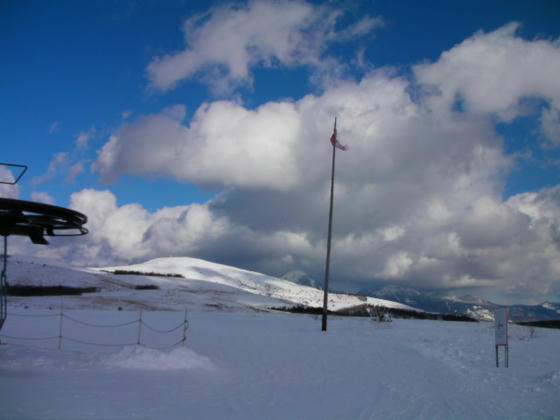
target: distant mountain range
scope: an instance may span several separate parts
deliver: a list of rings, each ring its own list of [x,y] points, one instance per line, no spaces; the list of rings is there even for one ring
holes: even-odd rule
[[[390,285],[380,288],[363,288],[357,294],[400,303],[428,312],[466,315],[481,321],[493,321],[493,311],[504,306],[470,295],[447,297],[438,296],[411,288]],[[508,305],[510,319],[517,322],[560,320],[560,303],[545,302],[539,305]],[[297,283],[314,287],[318,287],[317,282],[302,271],[293,271],[286,274],[281,278]]]
[[[430,312],[462,314],[468,315],[476,319],[489,321],[493,320],[493,311],[504,306],[470,295],[447,297],[436,296],[410,288],[395,286],[387,286],[380,289],[361,289],[360,294],[389,300],[406,304],[410,306]],[[510,319],[516,322],[530,321],[556,320],[560,319],[560,303],[555,303],[546,302],[539,305],[508,305]]]

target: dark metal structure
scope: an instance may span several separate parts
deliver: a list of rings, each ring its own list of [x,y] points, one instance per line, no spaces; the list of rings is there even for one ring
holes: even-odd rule
[[[3,238],[4,247],[3,258],[3,265],[0,278],[0,331],[7,316],[7,303],[6,299],[7,293],[7,237],[11,235],[20,235],[29,237],[34,244],[48,245],[48,241],[44,237],[69,236],[79,236],[89,233],[83,225],[87,223],[87,217],[82,213],[69,209],[46,204],[14,199],[0,198],[0,234]],[[0,165],[23,168],[23,170],[14,181],[0,182],[4,184],[15,184],[27,169],[25,165],[4,164],[0,162]]]
[[[44,236],[80,236],[88,233],[88,230],[82,226],[87,222],[87,217],[83,214],[73,210],[56,206],[46,204],[14,199],[0,198],[0,235],[6,237],[10,235],[19,235],[28,236],[34,244],[49,244]]]
[[[19,168],[21,171],[15,179],[13,180],[4,181],[0,180],[0,184],[4,184],[15,185],[21,178],[27,170],[28,168],[26,165],[3,163],[0,162],[0,166],[10,167],[15,168]]]

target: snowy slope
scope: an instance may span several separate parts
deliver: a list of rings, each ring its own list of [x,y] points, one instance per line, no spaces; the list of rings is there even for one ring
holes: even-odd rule
[[[110,275],[97,272],[91,272],[82,268],[72,266],[60,260],[33,257],[23,256],[12,256],[8,259],[7,268],[7,277],[9,285],[34,286],[54,286],[83,287],[95,287],[109,290],[119,288],[114,284],[114,280]]]
[[[157,258],[141,264],[107,267],[98,270],[114,272],[118,270],[145,273],[178,274],[184,277],[184,279],[166,278],[164,283],[172,283],[176,285],[187,284],[191,281],[195,280],[227,286],[258,295],[276,298],[295,304],[301,304],[313,307],[322,307],[323,301],[323,291],[318,289],[259,273],[188,257],[175,257],[173,258]],[[336,310],[364,304],[368,304],[393,308],[415,310],[410,306],[386,300],[369,297],[332,293],[329,296],[329,309]],[[126,276],[118,276],[125,281]]]
[[[154,310],[180,309],[192,305],[221,309],[266,308],[299,304],[314,307],[322,307],[324,291],[259,273],[188,257],[160,258],[148,261],[140,264],[86,269],[74,267],[55,261],[18,257],[11,257],[8,266],[8,282],[14,285],[68,286],[75,287],[96,287],[99,292],[75,297],[65,297],[65,306],[77,308],[106,307],[118,306],[130,309],[138,307]],[[336,310],[366,304],[402,309],[415,310],[410,306],[386,300],[369,297],[329,293],[329,310]],[[44,307],[52,305],[53,298],[35,298],[33,303]],[[28,304],[29,298],[13,298],[9,299],[15,304]],[[159,290],[135,290],[136,286],[156,285]],[[116,271],[146,273],[146,275],[110,274]],[[161,274],[154,277],[153,273]]]
[[[142,346],[109,347],[84,345],[64,340],[62,351],[57,351],[59,320],[57,313],[50,317],[30,317],[53,312],[20,309],[21,317],[12,312],[8,317],[3,334],[33,337],[55,336],[53,340],[18,342],[8,338],[0,348],[0,418],[29,419],[271,419],[552,419],[560,416],[560,331],[512,325],[510,329],[510,368],[495,368],[494,331],[488,323],[466,323],[395,319],[388,328],[365,318],[331,318],[328,332],[320,332],[320,320],[312,316],[278,313],[188,311],[190,324],[186,347],[158,350]],[[89,329],[64,319],[65,335],[96,343],[117,343],[136,340],[137,326],[126,326],[116,332],[106,328]],[[125,323],[139,315],[131,311],[68,311],[68,316],[90,323]],[[181,312],[144,312],[145,320],[162,328],[172,326],[184,316]],[[161,336],[142,331],[142,338],[160,340],[146,343],[155,347],[169,345],[173,337]]]
[[[102,290],[81,297],[9,298],[7,320],[0,334],[0,418],[51,419],[55,418],[200,419],[422,419],[557,418],[560,412],[560,331],[510,325],[510,369],[495,368],[493,324],[396,319],[385,325],[366,318],[330,317],[328,332],[321,332],[319,317],[272,312],[246,311],[250,307],[266,307],[275,302],[321,302],[321,291],[257,273],[188,258],[167,258],[127,267],[110,267],[147,273],[180,274],[187,278],[140,275],[112,275],[97,269],[85,270],[63,265],[53,266],[44,261],[10,261],[8,276],[12,281],[82,285],[85,280]],[[333,300],[342,307],[364,299],[356,296],[336,295]],[[186,346],[170,346],[181,342],[185,307],[189,307]],[[135,285],[158,284],[159,290],[134,290]],[[145,323],[140,335],[138,319]],[[161,311],[156,309],[179,309],[183,311]],[[155,311],[138,311],[147,307]],[[141,338],[142,345],[133,345]]]

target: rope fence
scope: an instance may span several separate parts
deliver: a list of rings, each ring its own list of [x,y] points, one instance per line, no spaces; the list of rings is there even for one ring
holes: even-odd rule
[[[41,337],[29,337],[0,334],[0,338],[3,344],[9,344],[3,340],[37,341],[58,340],[58,350],[62,350],[63,342],[66,341],[91,346],[114,347],[119,347],[136,345],[158,350],[169,349],[180,345],[185,346],[189,324],[187,310],[185,309],[184,320],[175,326],[165,329],[155,327],[146,322],[143,318],[143,312],[141,309],[137,318],[133,320],[126,322],[112,324],[94,323],[87,321],[81,320],[64,312],[63,306],[59,312],[55,314],[33,314],[9,313],[7,317],[34,318],[59,318],[58,329],[58,335],[53,335]],[[69,328],[65,324],[64,320],[66,320],[83,327],[105,329],[111,329],[137,326],[137,338],[135,342],[103,343],[90,341],[66,335],[64,330]],[[182,338],[170,345],[162,346],[157,346],[149,345],[143,341],[142,335],[143,329],[159,335],[174,333],[182,329]]]

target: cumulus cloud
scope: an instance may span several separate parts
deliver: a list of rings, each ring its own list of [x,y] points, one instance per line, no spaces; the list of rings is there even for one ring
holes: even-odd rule
[[[104,182],[111,182],[124,173],[142,174],[168,174],[182,180],[205,184],[216,184],[228,186],[267,187],[283,189],[293,186],[299,173],[293,154],[297,147],[299,119],[292,103],[273,103],[264,105],[256,110],[248,110],[233,102],[221,101],[199,107],[188,128],[181,123],[184,113],[181,107],[168,108],[159,114],[140,117],[135,123],[122,125],[99,152],[93,168],[100,173]]]
[[[314,248],[303,232],[279,231],[266,235],[249,227],[232,224],[229,219],[212,210],[210,203],[163,208],[152,213],[137,204],[117,205],[116,197],[109,191],[86,189],[72,195],[70,207],[87,215],[89,234],[69,241],[64,238],[51,238],[49,247],[32,247],[25,241],[15,241],[14,250],[38,254],[45,257],[64,257],[85,265],[98,265],[138,261],[161,256],[179,256],[190,255],[238,265],[243,258],[251,265],[269,269],[282,269],[293,261],[293,256],[318,258],[322,253],[322,249]]]
[[[443,53],[437,62],[421,64],[414,67],[415,76],[420,83],[433,88],[436,93],[431,97],[430,105],[435,108],[450,109],[458,104],[467,111],[488,114],[494,114],[505,121],[510,121],[522,112],[523,108],[522,100],[537,97],[546,100],[556,109],[560,108],[560,86],[557,82],[557,76],[560,72],[560,40],[525,40],[515,35],[520,23],[513,22],[490,33],[479,32],[448,51]]]
[[[31,193],[31,200],[35,202],[38,202],[46,204],[54,205],[56,203],[55,202],[54,198],[47,193],[43,192],[38,192],[36,191]]]
[[[95,134],[96,131],[94,127],[93,127],[86,131],[81,131],[78,135],[76,139],[76,148],[79,150],[84,150],[88,148],[88,144],[91,139]]]
[[[15,180],[15,178],[11,170],[4,165],[0,165],[0,197],[5,198],[17,199],[19,195],[19,188],[17,184],[16,185],[12,184]]]
[[[381,19],[367,16],[339,33],[335,33],[335,24],[340,12],[321,6],[314,6],[301,0],[282,1],[270,1],[251,1],[245,6],[224,5],[212,9],[207,13],[195,16],[185,21],[183,29],[186,49],[177,53],[155,58],[146,68],[151,86],[163,91],[173,88],[177,82],[204,72],[203,78],[217,91],[224,92],[242,84],[249,84],[253,81],[250,67],[260,65],[268,67],[275,66],[303,66],[322,67],[321,55],[324,51],[326,42],[335,40],[342,41],[362,35],[383,24]]]
[[[65,180],[68,182],[73,182],[79,174],[83,173],[85,171],[84,164],[80,162],[76,163],[76,164],[72,165],[67,176]]]
[[[560,147],[560,109],[550,108],[544,108],[542,112],[540,121],[541,125],[541,131],[546,140],[546,145],[553,147]]]
[[[503,202],[484,196],[471,208],[466,208],[443,219],[429,206],[412,207],[397,222],[387,227],[382,221],[370,230],[347,227],[340,215],[349,203],[339,203],[333,247],[333,284],[343,287],[347,285],[342,279],[352,279],[356,281],[394,281],[414,287],[501,291],[512,296],[546,296],[558,290],[560,242],[560,186],[535,193],[523,193]],[[314,233],[284,219],[285,227],[268,228],[257,223],[244,224],[222,212],[229,198],[220,197],[205,204],[192,204],[149,212],[137,204],[117,205],[115,196],[108,191],[84,190],[72,196],[71,207],[88,215],[90,234],[74,241],[53,240],[50,249],[40,249],[45,255],[62,254],[84,264],[107,264],[145,260],[152,257],[189,255],[242,266],[277,274],[299,266],[317,278],[321,278],[325,252],[324,230]],[[307,210],[303,203],[286,203],[285,208],[298,211]],[[259,214],[247,204],[246,218]],[[326,210],[321,213],[322,222],[326,221]],[[283,213],[268,209],[278,217]],[[423,225],[415,219],[427,220]],[[214,201],[225,200],[220,206]]]
[[[339,140],[350,145],[350,151],[337,153],[332,264],[333,288],[341,288],[353,281],[354,286],[373,281],[436,289],[498,291],[514,296],[539,297],[560,291],[560,187],[503,198],[504,183],[514,161],[506,153],[494,124],[496,115],[506,120],[519,113],[525,97],[536,96],[547,101],[550,111],[540,120],[544,130],[554,126],[559,96],[548,71],[556,66],[557,44],[546,40],[526,41],[515,36],[515,24],[488,34],[479,33],[443,54],[437,62],[415,67],[416,83],[437,88],[437,95],[428,89],[413,101],[410,82],[387,71],[375,71],[358,81],[338,81],[319,95],[310,94],[296,101],[269,102],[251,110],[234,101],[219,101],[202,104],[188,121],[182,104],[124,122],[100,149],[93,167],[108,184],[125,174],[172,176],[181,181],[221,187],[223,191],[207,203],[161,209],[152,213],[137,204],[118,205],[115,196],[108,191],[84,190],[72,196],[72,206],[88,215],[90,232],[81,245],[57,245],[51,250],[73,256],[78,260],[96,264],[131,261],[166,255],[190,255],[280,275],[297,268],[319,279],[323,276],[330,179],[330,137],[334,115],[338,116]],[[460,99],[465,112],[452,112]],[[523,77],[514,67],[523,66]],[[532,58],[522,64],[520,56]]]
[[[119,229],[93,227],[91,231],[105,232],[104,245],[123,259],[165,255],[192,255],[261,270],[279,275],[291,269],[303,269],[317,278],[322,278],[330,176],[330,138],[333,114],[339,117],[338,135],[352,149],[339,153],[335,191],[335,222],[333,242],[333,278],[361,281],[396,281],[417,287],[448,288],[502,287],[514,293],[528,281],[524,269],[515,274],[518,263],[507,258],[533,246],[536,251],[548,240],[532,228],[532,217],[513,203],[501,200],[504,177],[513,162],[503,153],[501,140],[489,119],[469,113],[450,120],[410,100],[408,81],[379,71],[358,82],[342,82],[318,96],[310,94],[298,101],[266,104],[252,111],[232,102],[222,101],[202,105],[188,125],[182,124],[182,113],[165,112],[140,118],[134,122],[121,126],[99,153],[96,169],[108,180],[124,173],[147,174],[170,174],[190,182],[210,183],[230,187],[206,204],[164,209],[152,214],[135,207],[136,216],[108,216],[133,209],[115,207],[113,197],[106,213],[93,219],[115,226],[133,224],[136,235],[130,243]],[[559,208],[552,197],[547,198],[550,207]],[[94,204],[107,201],[96,198]],[[80,206],[87,214],[88,205]]]
[[[68,153],[64,152],[59,152],[54,155],[52,159],[46,172],[42,176],[35,177],[31,180],[31,184],[34,186],[40,185],[50,181],[61,169],[67,165],[68,159]]]

